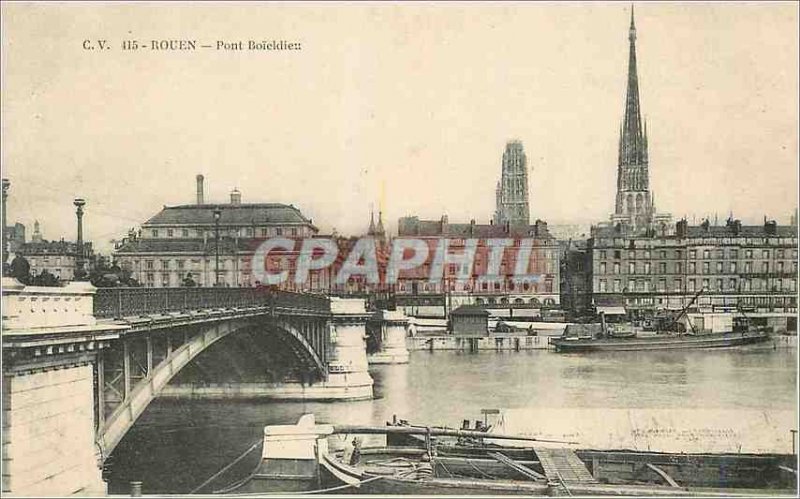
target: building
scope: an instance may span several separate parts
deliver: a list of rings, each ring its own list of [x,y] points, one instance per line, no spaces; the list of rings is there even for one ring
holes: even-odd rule
[[[494,224],[500,226],[508,223],[514,226],[526,227],[530,225],[530,217],[527,158],[521,141],[514,140],[507,143],[502,159],[501,178],[496,187],[496,209],[493,219]]]
[[[617,187],[614,213],[611,217],[611,225],[626,225],[637,231],[648,231],[655,223],[670,224],[670,215],[656,215],[654,196],[650,189],[649,178],[649,162],[647,128],[641,117],[636,51],[636,31],[633,11],[632,9],[629,33],[629,55],[627,85],[624,115],[621,126],[618,150]]]
[[[561,297],[561,307],[565,310],[577,315],[583,315],[591,310],[592,300],[592,264],[591,253],[588,248],[586,239],[580,239],[574,240],[570,239],[559,241],[561,271],[560,275],[561,281],[560,289]]]
[[[764,225],[746,226],[730,218],[724,226],[715,226],[706,221],[698,226],[689,226],[685,220],[678,221],[673,230],[643,235],[634,231],[626,232],[623,227],[594,227],[588,244],[592,260],[592,293],[595,306],[624,306],[636,318],[645,318],[665,309],[679,310],[689,305],[697,294],[703,291],[691,306],[706,312],[743,312],[751,318],[758,318],[779,330],[796,330],[798,244],[796,228],[765,220]]]
[[[429,249],[427,261],[415,269],[400,273],[396,289],[397,296],[402,301],[402,294],[422,297],[436,295],[449,297],[448,309],[464,304],[479,305],[556,307],[560,301],[559,284],[559,251],[555,238],[549,233],[546,222],[539,220],[528,226],[513,226],[509,223],[501,225],[491,224],[476,224],[474,220],[469,223],[450,223],[446,214],[439,220],[421,220],[415,216],[400,218],[398,224],[398,236],[426,240]],[[454,264],[446,265],[442,280],[433,282],[429,280],[434,253],[442,238],[448,239],[450,252],[456,254],[463,253],[468,239],[477,239],[477,248],[470,278],[462,282],[457,282],[458,266]],[[513,239],[516,248],[506,248],[497,278],[487,276],[490,249],[486,239]],[[522,239],[530,239],[532,246],[525,278],[515,277],[517,247]]]
[[[272,250],[267,261],[263,263],[270,272],[286,270],[293,276],[301,238],[314,237],[319,231],[295,206],[276,203],[242,203],[242,193],[234,189],[227,204],[207,204],[204,199],[204,177],[197,175],[197,200],[195,204],[164,207],[161,211],[142,224],[138,233],[133,231],[115,248],[115,262],[122,268],[131,272],[133,278],[148,287],[180,286],[189,279],[199,286],[253,286],[259,284],[252,260],[256,250],[266,238],[281,237],[294,241],[294,247],[286,251]],[[327,289],[328,285],[319,274],[312,273],[306,286],[312,286],[316,289]],[[281,286],[291,288],[295,286],[291,278]]]
[[[489,335],[488,321],[489,317],[489,313],[482,307],[471,305],[463,305],[451,311],[450,318],[450,327],[452,334],[462,337],[467,336],[484,337]]]
[[[48,273],[63,281],[69,281],[74,279],[79,251],[78,243],[61,240],[57,241],[48,241],[43,238],[38,220],[34,225],[34,230],[30,242],[19,244],[16,248],[16,253],[23,256],[29,263],[31,276],[36,276],[44,272]],[[87,266],[87,270],[91,269],[95,258],[91,242],[83,242],[83,259]]]

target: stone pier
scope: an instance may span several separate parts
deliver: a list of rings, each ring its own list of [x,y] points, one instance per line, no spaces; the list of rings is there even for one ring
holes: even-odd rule
[[[97,419],[95,398],[94,373],[97,352],[106,347],[123,327],[97,324],[93,315],[93,295],[95,290],[89,283],[72,283],[62,288],[25,286],[13,279],[3,278],[3,359],[2,408],[3,412],[2,445],[2,492],[9,495],[22,496],[105,495],[106,486],[101,477],[101,459],[95,441]]]
[[[401,311],[392,311],[382,310],[375,313],[371,319],[374,324],[374,331],[375,339],[378,349],[368,356],[368,363],[373,364],[404,364],[409,362],[409,354],[406,344],[407,330],[410,319]]]

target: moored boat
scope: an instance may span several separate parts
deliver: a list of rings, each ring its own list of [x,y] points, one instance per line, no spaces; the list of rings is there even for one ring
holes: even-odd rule
[[[710,496],[724,497],[759,494],[792,496],[796,494],[796,471],[792,468],[795,456],[776,454],[683,454],[616,450],[576,449],[568,443],[546,442],[534,438],[490,433],[492,439],[511,439],[517,444],[527,441],[527,446],[513,448],[518,453],[510,457],[511,447],[479,443],[453,444],[468,450],[467,457],[442,454],[433,442],[433,436],[480,439],[486,432],[430,427],[337,426],[316,424],[313,415],[306,415],[296,424],[265,427],[264,448],[259,468],[238,487],[227,492],[277,493],[291,491],[346,494],[549,495]],[[386,435],[393,434],[424,435],[424,446],[398,446],[379,443],[362,446],[362,435]],[[348,444],[336,450],[334,444],[343,440]]]
[[[623,338],[609,337],[592,338],[563,336],[550,338],[550,343],[554,348],[556,352],[568,353],[573,352],[618,351],[661,350],[714,348],[734,347],[765,342],[770,340],[770,331],[764,328],[761,329],[751,329],[739,332],[696,334],[654,334],[646,336],[636,336]]]

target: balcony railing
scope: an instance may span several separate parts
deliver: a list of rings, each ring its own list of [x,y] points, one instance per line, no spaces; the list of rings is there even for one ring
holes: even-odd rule
[[[263,306],[272,310],[293,310],[299,312],[324,313],[330,311],[330,302],[326,296],[260,288],[99,288],[94,298],[94,317],[99,318],[117,318],[176,312],[186,312],[196,310]]]

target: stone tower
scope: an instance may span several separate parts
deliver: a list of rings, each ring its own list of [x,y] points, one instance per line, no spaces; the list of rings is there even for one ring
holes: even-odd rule
[[[501,179],[496,186],[496,209],[492,223],[499,224],[508,223],[513,226],[528,226],[530,222],[528,181],[527,158],[521,141],[514,140],[507,143],[502,160],[502,168]]]
[[[636,52],[635,44],[636,36],[633,7],[632,6],[629,33],[629,57],[626,100],[623,121],[620,132],[618,159],[616,204],[613,221],[630,225],[635,230],[646,228],[652,223],[654,212],[653,199],[649,187],[649,168],[647,131],[641,117],[638,82]]]

